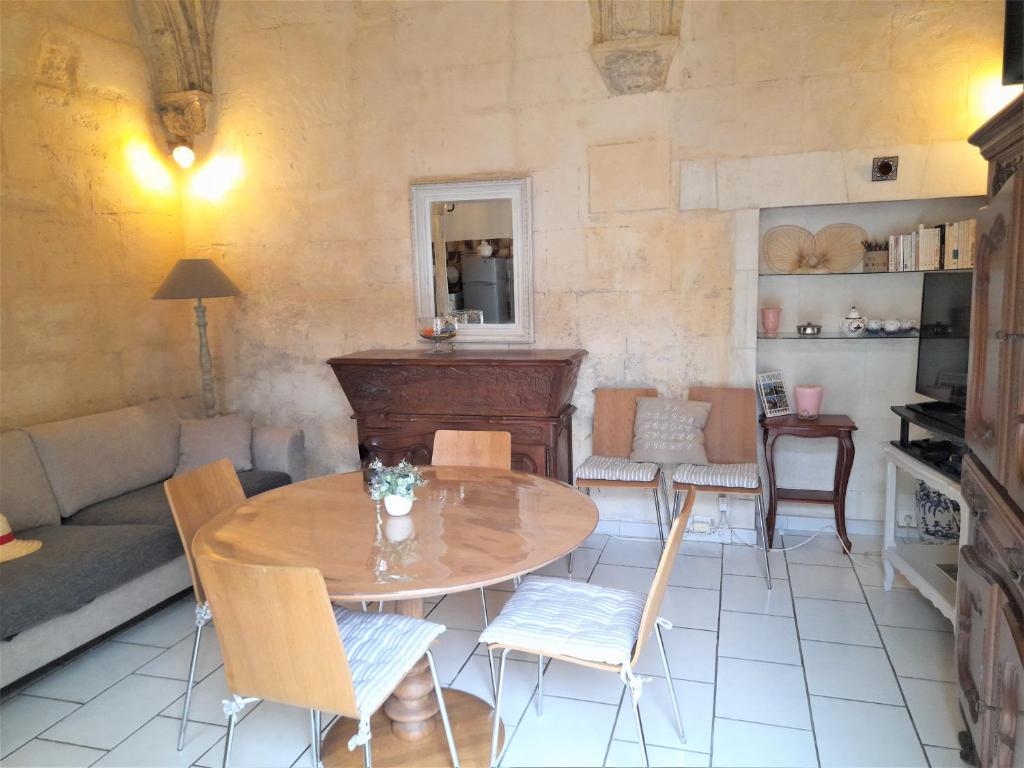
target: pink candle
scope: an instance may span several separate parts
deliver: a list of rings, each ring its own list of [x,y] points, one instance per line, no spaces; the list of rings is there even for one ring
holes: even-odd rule
[[[795,397],[797,414],[799,418],[810,420],[817,419],[820,413],[823,394],[823,387],[820,385],[797,385],[795,388]]]

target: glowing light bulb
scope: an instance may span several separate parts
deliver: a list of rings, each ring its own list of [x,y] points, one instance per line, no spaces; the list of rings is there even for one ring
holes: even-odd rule
[[[172,154],[173,158],[181,168],[186,169],[192,166],[195,160],[195,154],[191,147],[184,144],[180,144],[173,149]]]

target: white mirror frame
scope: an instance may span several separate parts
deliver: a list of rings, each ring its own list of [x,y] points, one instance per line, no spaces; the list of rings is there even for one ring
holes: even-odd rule
[[[434,282],[434,264],[431,236],[431,207],[433,203],[501,199],[509,199],[512,205],[514,323],[495,323],[459,327],[455,342],[496,343],[532,343],[534,339],[533,314],[533,273],[531,213],[532,199],[530,178],[497,180],[415,184],[411,186],[411,207],[413,219],[413,254],[417,317],[435,315]]]

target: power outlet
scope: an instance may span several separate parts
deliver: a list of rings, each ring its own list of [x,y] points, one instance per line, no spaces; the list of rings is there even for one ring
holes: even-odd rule
[[[904,511],[900,513],[898,527],[916,527],[916,517],[913,511]]]
[[[720,517],[724,518],[727,517],[729,505],[728,504],[728,497],[721,493],[718,497],[718,505]]]
[[[694,533],[699,534],[711,534],[713,527],[713,522],[710,518],[702,516],[695,516],[691,518],[690,530]]]

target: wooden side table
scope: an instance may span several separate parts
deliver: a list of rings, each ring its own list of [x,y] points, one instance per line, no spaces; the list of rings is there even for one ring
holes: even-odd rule
[[[799,502],[832,505],[834,509],[836,528],[841,541],[848,551],[852,548],[846,531],[845,510],[846,493],[855,453],[852,433],[858,427],[848,416],[840,414],[823,415],[815,420],[803,420],[794,415],[760,418],[768,476],[769,499],[767,521],[768,543],[773,542],[778,501]],[[782,436],[809,438],[833,437],[837,439],[838,445],[833,487],[832,491],[784,488],[777,488],[774,458],[774,446],[777,439]]]

